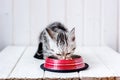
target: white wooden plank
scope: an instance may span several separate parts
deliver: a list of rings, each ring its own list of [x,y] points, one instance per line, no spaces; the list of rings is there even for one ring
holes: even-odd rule
[[[119,54],[116,52],[111,48],[105,47],[107,48],[97,49],[97,48],[93,50],[97,53],[94,55],[98,55],[97,56],[102,62],[103,63],[104,63],[107,68],[114,73],[115,76],[120,76],[120,68],[119,70],[120,66],[120,65],[118,61],[120,61],[120,54]]]
[[[99,58],[95,55],[96,53],[96,51],[93,51],[97,48],[96,47],[92,48],[88,47],[84,47],[79,49],[78,49],[76,53],[78,54],[79,53],[83,58],[84,62],[89,64],[89,68],[86,70],[82,71],[79,73],[80,77],[80,78],[85,77],[109,77],[115,75],[106,67],[107,66],[103,64]],[[98,51],[100,51],[99,49]]]
[[[83,45],[83,17],[84,19],[83,15],[84,17],[83,9],[83,5],[84,1],[82,0],[71,0],[67,1],[67,6],[66,4],[67,8],[66,10],[68,11],[66,11],[67,13],[66,12],[67,16],[66,14],[67,18],[66,22],[68,29],[69,27],[69,31],[70,30],[75,27],[75,29],[76,33],[75,31],[76,38],[76,42],[77,44],[75,45],[79,46]]]
[[[30,30],[31,28],[30,32],[31,36],[30,34],[31,38],[30,37],[31,42],[30,40],[31,45],[36,45],[38,43],[38,39],[41,31],[46,27],[47,27],[48,23],[47,25],[47,0],[31,0],[30,3],[30,25],[31,23]]]
[[[30,38],[29,37],[29,29],[30,31],[29,26],[29,1],[31,0],[13,0],[13,44],[22,45],[28,45],[29,43]]]
[[[58,21],[64,23],[65,23],[65,0],[48,0],[48,23],[55,22],[53,21]]]
[[[107,77],[116,76],[120,76],[120,69],[119,71],[120,64],[119,66],[118,62],[120,59],[120,58],[119,54],[110,48],[106,47],[77,47],[76,52],[74,53],[81,55],[83,58],[84,62],[88,63],[90,66],[87,70],[79,72],[79,76],[77,72],[73,73],[57,73],[45,71],[45,75],[44,76],[44,71],[40,69],[40,64],[44,63],[44,61],[33,58],[34,53],[35,53],[37,48],[35,47],[30,47],[27,49],[22,57],[19,62],[14,69],[13,68],[16,63],[15,59],[18,59],[20,55],[18,56],[22,49],[24,52],[24,48],[22,47],[11,47],[11,46],[7,48],[3,50],[0,54],[0,59],[2,59],[0,63],[0,66],[2,63],[3,68],[0,67],[0,71],[3,70],[2,75],[5,75],[3,76],[2,77],[0,73],[0,78],[6,78],[10,73],[9,79],[10,78],[14,78],[12,77],[19,78],[43,78],[41,77],[48,78],[67,78],[78,77],[80,76],[80,78],[85,77]],[[15,53],[12,56],[14,55],[14,58],[9,56],[8,57],[5,55],[9,55],[9,53]],[[7,65],[6,69],[2,69],[5,68],[4,65]],[[13,70],[14,71],[8,71],[12,68]],[[4,57],[7,57],[7,62],[6,60]],[[8,74],[5,73],[6,71],[9,72]],[[8,64],[3,64],[3,62],[6,63]],[[10,63],[8,63],[9,60]],[[112,64],[113,62],[114,64],[114,65]],[[10,72],[11,72],[12,72],[11,75]],[[10,59],[14,59],[12,60]],[[12,67],[10,67],[11,65]],[[15,51],[17,52],[14,52]],[[7,54],[4,54],[5,53]],[[26,65],[28,66],[25,66]]]
[[[117,48],[117,43],[118,45],[117,40],[117,36],[118,32],[117,34],[117,29],[118,23],[117,22],[118,18],[117,20],[118,16],[117,17],[118,4],[117,6],[118,2],[117,1],[119,0],[101,0],[101,17],[102,21],[101,19],[102,23],[101,21],[101,26],[103,26],[104,30],[103,28],[104,31],[103,32],[104,38],[103,36],[104,40],[104,41],[107,46],[111,47],[116,50]]]
[[[79,77],[79,76],[78,72],[66,73],[59,73],[46,71],[45,72],[44,78],[70,78]],[[51,74],[52,74],[52,75],[51,76]]]
[[[44,71],[40,68],[40,64],[44,63],[44,60],[35,59],[34,57],[33,57],[35,53],[37,48],[35,47],[28,47],[25,52],[21,59],[13,71],[9,77],[10,78],[15,78],[13,77],[18,78],[42,78],[44,74]]]
[[[84,31],[84,35],[83,33],[84,37],[84,43],[82,43],[86,46],[94,46],[98,45],[96,46],[100,45],[100,0],[84,0],[84,30],[83,28]]]
[[[2,52],[1,50],[0,57],[0,78],[7,78],[14,68],[21,55],[23,54],[25,47],[15,46],[10,46],[6,47]]]

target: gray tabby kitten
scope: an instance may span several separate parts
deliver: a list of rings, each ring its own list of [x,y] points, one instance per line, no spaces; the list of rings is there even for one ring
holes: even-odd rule
[[[38,49],[35,55],[33,56],[36,58],[40,59],[44,59],[49,56],[53,55],[58,59],[71,59],[71,57],[74,52],[76,47],[75,38],[75,29],[74,27],[71,31],[67,31],[69,30],[65,27],[64,26],[64,25],[58,22],[55,22],[51,24],[42,31],[39,38],[39,44]]]

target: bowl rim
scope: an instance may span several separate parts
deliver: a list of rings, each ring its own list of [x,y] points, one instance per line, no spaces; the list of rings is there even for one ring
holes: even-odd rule
[[[62,60],[51,58],[50,57],[46,58],[45,63],[45,64],[58,65],[56,64],[63,65],[67,65],[65,64],[74,65],[72,64],[76,65],[74,64],[80,64],[84,63],[84,62],[81,56],[77,55],[79,56],[79,58],[69,59],[71,60],[66,60],[62,59]]]
[[[82,59],[83,58],[79,55],[74,54],[73,56],[78,56],[78,57],[71,59],[57,59],[51,58],[55,56],[51,55],[53,56],[49,56],[45,59],[48,59],[58,61],[70,61],[78,59]]]

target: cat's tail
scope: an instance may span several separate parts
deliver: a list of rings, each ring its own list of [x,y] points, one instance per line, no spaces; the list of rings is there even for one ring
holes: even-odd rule
[[[43,56],[43,51],[42,47],[43,45],[40,41],[37,52],[35,53],[34,58],[40,59],[44,59]]]

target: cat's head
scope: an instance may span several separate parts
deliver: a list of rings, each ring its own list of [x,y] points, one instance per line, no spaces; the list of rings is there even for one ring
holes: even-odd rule
[[[47,29],[47,31],[51,38],[54,42],[51,44],[54,45],[53,51],[54,49],[54,55],[59,59],[69,59],[74,52],[76,47],[75,34],[75,29],[74,27],[71,31],[67,31],[67,32],[62,31],[58,33],[56,33],[50,29]]]

